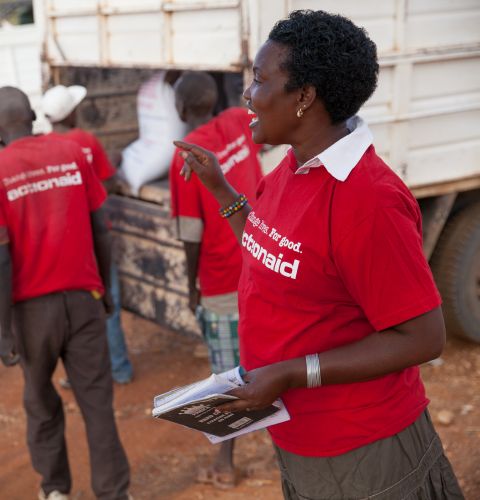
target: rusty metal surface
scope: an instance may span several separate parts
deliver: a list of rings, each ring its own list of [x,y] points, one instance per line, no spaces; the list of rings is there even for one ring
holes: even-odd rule
[[[122,290],[122,303],[123,307],[151,320],[178,331],[199,334],[198,327],[192,314],[188,308],[187,293],[187,285],[183,245],[173,237],[169,215],[168,198],[163,187],[162,192],[165,197],[162,205],[122,196],[111,196],[107,203],[107,209],[111,220],[114,237],[115,257],[119,267]]]

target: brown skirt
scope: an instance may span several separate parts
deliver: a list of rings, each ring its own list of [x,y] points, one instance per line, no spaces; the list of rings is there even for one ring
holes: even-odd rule
[[[335,457],[305,457],[287,452],[276,447],[277,456],[282,476],[282,487],[285,500],[358,500],[363,499],[386,500],[459,500],[464,498],[450,463],[444,453],[442,445],[426,410],[414,423],[398,434]]]

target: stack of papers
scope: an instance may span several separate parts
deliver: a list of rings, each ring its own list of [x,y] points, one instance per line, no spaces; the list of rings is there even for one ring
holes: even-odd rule
[[[212,374],[209,378],[181,387],[176,388],[154,398],[152,415],[157,418],[168,420],[203,432],[212,443],[216,443],[239,436],[246,433],[280,423],[290,419],[288,412],[280,399],[265,409],[258,410],[231,412],[221,412],[215,407],[238,398],[226,393],[245,384],[240,373],[240,367],[219,374]]]

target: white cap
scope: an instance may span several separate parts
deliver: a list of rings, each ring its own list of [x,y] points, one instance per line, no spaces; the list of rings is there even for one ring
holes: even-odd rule
[[[78,105],[86,96],[87,90],[84,86],[76,85],[66,87],[62,85],[58,85],[46,91],[42,99],[42,107],[44,113],[51,123],[56,123],[66,118]]]

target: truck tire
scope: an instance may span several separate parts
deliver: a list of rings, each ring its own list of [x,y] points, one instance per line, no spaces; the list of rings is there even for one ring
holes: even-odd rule
[[[443,300],[443,310],[445,318],[447,332],[480,344],[480,203],[477,202],[466,207],[452,217],[441,234],[431,261],[432,270]]]

